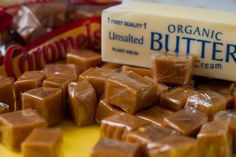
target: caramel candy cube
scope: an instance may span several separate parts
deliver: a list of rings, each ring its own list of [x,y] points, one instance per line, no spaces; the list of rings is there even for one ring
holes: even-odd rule
[[[174,55],[170,55],[165,53],[161,53],[153,57],[153,76],[158,82],[165,83],[175,84],[179,85],[183,85],[187,84],[190,80],[192,75],[192,69],[193,61],[191,56],[183,55],[177,55],[179,54]]]
[[[145,68],[136,67],[124,65],[122,67],[122,71],[132,71],[144,77],[145,76],[152,77],[152,73],[151,69]]]
[[[235,83],[231,81],[221,80],[217,79],[213,79],[201,77],[198,77],[196,80],[197,84],[196,82],[196,87],[197,89],[206,90],[211,90],[216,91],[221,93],[230,94],[232,93],[235,86]]]
[[[117,69],[121,68],[122,65],[121,64],[111,63],[107,62],[100,67],[103,69]]]
[[[45,127],[46,125],[45,120],[35,111],[31,109],[27,109],[25,110],[0,114],[0,129],[1,139],[0,139],[3,145],[4,145],[9,149],[15,151],[20,151],[20,146],[23,141],[31,132],[34,128],[41,127]]]
[[[202,112],[207,114],[209,118],[209,120],[212,120],[214,116],[218,111],[225,110],[226,106],[226,100],[224,96],[219,94],[219,93],[212,91],[201,91],[198,95],[194,95],[189,97],[187,100],[185,107],[187,107],[194,108]]]
[[[14,84],[15,95],[16,99],[16,110],[18,110],[22,109],[22,104],[21,100],[22,94],[23,93],[31,89],[37,88],[42,86],[42,83],[45,78],[46,78],[46,74],[44,72],[40,71],[27,71],[18,78]]]
[[[42,88],[38,88],[30,90],[27,92],[23,94],[22,103],[23,101],[23,107],[24,109],[29,108],[37,109],[38,110],[40,115],[42,115],[46,121],[47,125],[50,126],[55,124],[61,122],[64,117],[64,110],[62,102],[62,93],[61,89],[57,88],[50,88],[40,87]]]
[[[87,80],[81,80],[83,81],[76,82],[72,82],[68,85],[69,101],[69,109],[71,113],[72,118],[74,122],[77,126],[84,126],[89,125],[94,123],[96,107],[97,105],[96,94],[94,89],[91,85]]]
[[[0,114],[9,112],[9,105],[8,105],[4,103],[0,102]]]
[[[52,129],[41,128],[37,128],[32,131],[32,132],[26,139],[22,144],[22,148],[23,156],[26,157],[33,157],[31,156],[40,157],[63,157],[63,153],[62,149],[63,145],[63,134],[62,130],[58,128]]]
[[[166,125],[164,121],[164,118],[173,114],[173,112],[172,111],[156,105],[143,111],[137,113],[136,116],[137,116],[143,119],[148,121],[157,126],[164,126]]]
[[[155,148],[153,145],[153,148],[149,150],[149,156],[152,157],[198,157],[198,151],[197,153],[198,148],[197,145],[197,141],[193,138],[188,137],[184,136],[176,135],[170,135],[170,136],[160,139],[159,141],[155,143]]]
[[[123,111],[118,108],[115,106],[108,103],[103,99],[104,100],[100,100],[98,105],[97,108],[96,112],[95,119],[97,123],[101,123],[102,120],[108,117],[113,116],[113,115],[122,113]]]
[[[133,72],[130,72],[126,73],[119,73],[113,76],[109,79],[108,79],[105,92],[105,98],[107,102],[116,106],[128,113],[133,114],[145,108],[152,106],[156,100],[157,88],[156,84],[151,82],[148,80],[137,74]]]
[[[230,128],[232,135],[233,142],[232,140],[233,146],[233,153],[236,154],[236,112],[232,110],[227,110],[225,111],[220,111],[217,113],[216,114],[214,118],[214,120],[230,120]]]
[[[76,66],[73,64],[61,64],[57,63],[59,64],[49,64],[45,65],[43,71],[46,72],[47,76],[47,78],[51,77],[52,75],[57,74],[63,75],[72,79],[73,80],[77,80],[77,76],[78,72]]]
[[[64,106],[64,110],[68,108],[68,106],[67,106],[69,101],[68,96],[68,84],[73,81],[75,81],[74,78],[67,77],[63,75],[58,74],[54,74],[50,76],[50,77],[43,81],[43,87],[52,88],[58,88],[62,89],[62,102]]]
[[[67,53],[67,63],[71,64],[75,64],[79,73],[79,74],[88,69],[92,67],[94,67],[100,64],[101,64],[101,55],[91,50],[85,49],[76,51],[74,50],[71,51],[73,52]]]
[[[136,143],[145,147],[145,149],[153,149],[153,146],[155,146],[155,142],[156,142],[163,138],[167,137],[171,135],[178,134],[174,130],[166,128],[160,127],[156,127],[152,125],[149,126],[141,127],[137,130],[132,132],[129,132],[126,137],[125,141],[128,142]]]
[[[161,95],[160,104],[164,107],[165,107],[174,111],[177,111],[184,107],[186,102],[187,98],[193,95],[198,94],[198,92],[193,90],[194,89],[190,89],[183,87],[178,87],[173,89],[172,89],[166,92]]]
[[[8,106],[9,111],[14,111],[14,102],[15,98],[14,100],[13,90],[14,88],[13,79],[9,78],[2,77],[1,79],[0,77],[0,101],[3,103],[7,104]]]
[[[231,146],[232,141],[230,131],[230,120],[216,120],[211,122],[210,122],[203,125],[200,132],[197,136],[197,137],[200,153],[202,153],[201,156],[205,156],[207,154],[216,157],[231,157],[231,151],[232,144]]]
[[[108,78],[109,78],[118,72],[117,71],[116,69],[105,69],[99,68],[95,67],[97,68],[91,68],[85,71],[80,75],[79,76],[79,80],[84,80],[84,79],[88,80],[90,84],[94,87],[98,99],[103,95],[104,95],[105,88],[105,84]]]
[[[101,127],[102,137],[104,137],[111,138],[119,140],[124,140],[126,137],[127,133],[138,129],[139,128],[150,124],[146,121],[140,118],[127,114],[123,113],[117,115],[116,115],[103,119],[101,123]]]
[[[186,108],[185,108],[165,118],[164,120],[168,125],[169,127],[174,129],[180,132],[181,134],[189,136],[195,136],[199,131],[202,125],[208,122],[208,118],[207,115],[201,112],[194,109]]]
[[[130,143],[128,143],[112,139],[105,138],[101,138],[96,145],[92,150],[91,155],[91,157],[147,157],[147,155],[138,144]]]

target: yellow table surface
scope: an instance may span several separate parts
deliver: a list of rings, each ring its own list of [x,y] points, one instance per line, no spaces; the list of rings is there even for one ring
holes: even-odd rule
[[[91,150],[98,140],[100,136],[100,133],[99,126],[96,125],[87,127],[79,128],[75,126],[72,122],[68,121],[64,121],[64,122],[57,126],[55,127],[59,127],[63,129],[64,133],[64,157],[89,157],[90,150]],[[7,149],[1,144],[0,145],[0,157],[22,157],[24,156],[20,153],[16,153],[12,152]]]

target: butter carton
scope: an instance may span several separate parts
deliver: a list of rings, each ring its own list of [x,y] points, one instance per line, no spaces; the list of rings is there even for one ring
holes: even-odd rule
[[[184,7],[167,4],[163,4],[144,2],[130,2],[118,6],[112,7],[104,11],[102,15],[102,59],[106,61],[144,67],[151,67],[151,56],[161,52],[174,52],[182,54],[194,54],[196,57],[196,61],[194,64],[194,74],[197,75],[228,80],[236,81],[236,72],[233,70],[236,69],[236,12],[189,7]]]

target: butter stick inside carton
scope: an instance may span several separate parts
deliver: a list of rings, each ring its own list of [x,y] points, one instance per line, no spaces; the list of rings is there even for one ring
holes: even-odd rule
[[[151,67],[151,55],[163,52],[175,52],[179,54],[193,54],[196,56],[196,60],[194,64],[193,73],[197,75],[234,81],[236,81],[236,74],[229,70],[235,67],[236,57],[236,47],[235,43],[236,25],[235,12],[192,7],[175,6],[170,4],[162,4],[147,2],[132,2],[128,2],[118,6],[112,7],[103,11],[102,18],[102,57],[103,61],[146,67]]]

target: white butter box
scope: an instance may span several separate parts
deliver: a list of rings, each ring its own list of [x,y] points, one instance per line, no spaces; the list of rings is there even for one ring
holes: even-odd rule
[[[194,64],[194,74],[196,75],[222,79],[236,81],[236,12],[224,11],[182,6],[175,6],[168,4],[163,4],[143,2],[130,2],[118,6],[112,7],[104,11],[102,15],[102,59],[106,61],[144,67],[151,67],[151,56],[161,52],[174,52],[184,54],[194,54],[196,57],[196,61]]]

